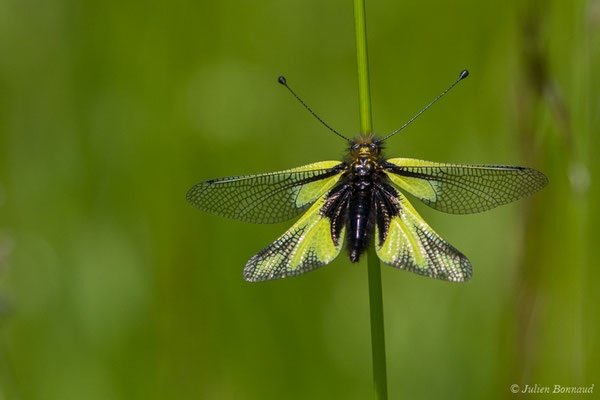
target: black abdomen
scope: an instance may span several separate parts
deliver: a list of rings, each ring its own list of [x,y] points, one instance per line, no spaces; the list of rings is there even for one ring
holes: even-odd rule
[[[350,201],[348,226],[347,229],[347,245],[350,252],[350,258],[351,262],[358,262],[360,256],[364,251],[367,245],[368,238],[368,234],[370,227],[369,221],[371,204],[371,185],[364,186],[360,185],[355,185],[351,200]]]

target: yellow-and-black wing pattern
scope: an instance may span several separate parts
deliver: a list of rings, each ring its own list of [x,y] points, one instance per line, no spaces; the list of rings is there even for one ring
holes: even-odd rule
[[[438,235],[420,216],[402,193],[410,193],[431,207],[448,213],[463,214],[485,211],[532,194],[547,185],[547,177],[534,169],[512,166],[454,164],[440,163],[404,158],[397,158],[384,161],[368,156],[367,144],[363,144],[365,156],[357,150],[356,160],[350,162],[324,161],[278,172],[216,179],[199,183],[188,192],[187,198],[190,203],[207,212],[247,222],[260,223],[272,223],[287,220],[307,210],[294,225],[276,240],[251,258],[244,267],[244,280],[255,282],[296,276],[328,264],[338,256],[345,245],[348,249],[351,261],[355,263],[368,245],[367,240],[373,240],[377,255],[385,264],[422,275],[448,281],[461,282],[471,280],[472,266],[464,255]]]
[[[342,172],[338,167],[342,164],[338,161],[323,161],[283,171],[260,174],[236,176],[205,181],[194,186],[187,194],[187,200],[196,207],[204,211],[225,217],[252,223],[273,223],[287,220],[301,213],[324,194],[332,188],[340,178]]]
[[[394,188],[383,183],[375,188],[373,201],[375,214],[375,249],[378,256],[383,262],[394,267],[438,279],[457,282],[470,281],[472,274],[472,268],[468,259],[454,247],[444,240],[426,223],[403,195]]]
[[[288,231],[250,259],[245,266],[243,276],[246,281],[255,282],[278,279],[302,274],[327,264],[337,257],[342,249],[345,231],[344,223],[344,217],[347,210],[350,192],[346,186],[341,186],[323,195]]]
[[[384,171],[395,186],[415,196],[429,206],[439,211],[456,214],[467,214],[485,211],[530,195],[543,188],[548,182],[547,178],[540,172],[534,169],[523,167],[499,165],[477,165],[440,163],[407,158],[395,158],[387,160],[384,166]]]

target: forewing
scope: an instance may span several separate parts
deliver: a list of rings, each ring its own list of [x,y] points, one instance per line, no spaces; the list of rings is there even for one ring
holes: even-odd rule
[[[382,193],[382,197],[387,197],[389,204],[393,204],[393,212],[381,216],[381,210],[390,210],[389,206],[384,205],[376,206],[376,225],[375,246],[378,257],[385,263],[394,267],[438,279],[457,282],[470,281],[472,274],[472,268],[468,259],[456,249],[436,234],[434,230],[424,221],[404,196],[400,193]]]
[[[279,238],[250,259],[245,266],[243,276],[246,281],[255,282],[278,279],[302,274],[327,264],[334,260],[339,254],[343,245],[344,227],[333,236],[331,232],[336,232],[337,227],[332,228],[332,219],[324,215],[323,209],[327,203],[334,204],[337,210],[344,206],[330,200],[330,194],[325,194],[287,231]]]
[[[196,207],[204,211],[225,217],[253,223],[272,223],[284,221],[298,215],[333,187],[341,176],[340,161],[323,161],[292,169],[277,172],[221,178],[202,182],[194,186],[187,194],[187,200]]]
[[[389,159],[384,170],[394,185],[418,198],[426,204],[439,211],[456,214],[467,214],[485,211],[530,195],[542,189],[548,182],[547,178],[540,172],[534,169],[516,166],[494,165],[478,165],[439,163],[406,158]]]

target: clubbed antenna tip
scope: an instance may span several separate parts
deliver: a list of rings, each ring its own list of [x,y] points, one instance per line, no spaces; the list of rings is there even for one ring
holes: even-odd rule
[[[418,113],[402,126],[390,134],[381,139],[377,140],[376,143],[382,142],[394,135],[403,129],[415,120],[419,116],[438,100],[454,87],[457,83],[467,77],[469,74],[468,70],[464,69],[460,74],[458,79],[449,87],[436,98],[425,107]]]

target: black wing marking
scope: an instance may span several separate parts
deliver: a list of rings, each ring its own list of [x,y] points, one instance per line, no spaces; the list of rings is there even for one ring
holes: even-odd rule
[[[516,166],[496,165],[476,165],[439,163],[410,159],[399,158],[389,160],[385,163],[384,168],[391,181],[400,189],[408,192],[436,210],[456,214],[466,214],[486,211],[533,194],[546,186],[548,181],[545,175],[534,169]]]
[[[225,217],[253,223],[273,223],[287,220],[299,214],[305,210],[325,193],[333,187],[343,172],[343,164],[337,161],[324,161],[288,170],[269,173],[228,177],[210,180],[195,185],[187,194],[187,200],[194,206],[204,211]]]

